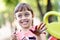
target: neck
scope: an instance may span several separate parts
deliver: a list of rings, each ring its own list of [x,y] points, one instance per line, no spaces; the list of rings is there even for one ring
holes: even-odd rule
[[[23,28],[22,31],[28,31],[29,29],[30,28],[26,29],[28,28]]]
[[[31,26],[28,28],[22,28],[22,31],[27,31],[33,27]]]

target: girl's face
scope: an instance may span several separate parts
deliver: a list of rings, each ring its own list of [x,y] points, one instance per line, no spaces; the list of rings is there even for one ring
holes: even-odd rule
[[[30,11],[26,10],[26,11],[17,12],[15,15],[18,22],[21,27],[26,28],[30,28],[28,27],[32,26],[32,18],[33,20],[32,13]]]

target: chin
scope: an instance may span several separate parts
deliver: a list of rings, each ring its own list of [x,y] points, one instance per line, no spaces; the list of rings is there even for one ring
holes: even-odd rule
[[[23,26],[23,28],[29,28],[29,26]]]

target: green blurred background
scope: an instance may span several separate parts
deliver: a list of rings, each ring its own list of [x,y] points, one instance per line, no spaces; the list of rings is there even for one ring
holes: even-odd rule
[[[0,0],[0,26],[1,28],[3,24],[4,26],[7,20],[11,23],[13,22],[14,18],[14,9],[17,4],[23,2],[25,2],[31,5],[32,8],[36,17],[38,17],[42,22],[43,20],[43,16],[44,16],[46,12],[54,10],[55,11],[60,12],[60,0]],[[56,20],[56,17],[54,17],[54,20]],[[52,18],[48,19],[51,21],[50,19]]]

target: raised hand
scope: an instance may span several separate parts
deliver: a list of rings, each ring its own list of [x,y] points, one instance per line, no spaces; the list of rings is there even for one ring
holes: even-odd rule
[[[45,25],[44,23],[39,24],[41,25],[35,26],[35,30],[33,31],[31,28],[30,31],[32,32],[36,35],[38,36],[39,35],[42,33],[43,33],[44,30],[46,30]],[[45,32],[44,33],[45,35]]]

